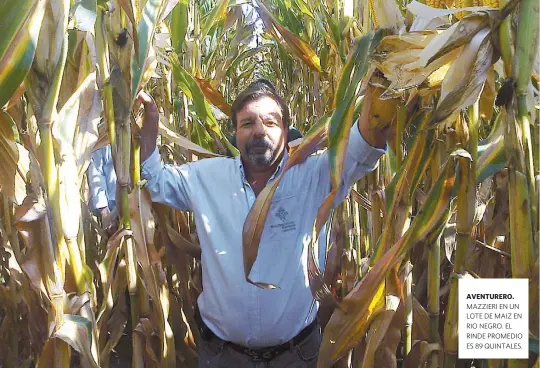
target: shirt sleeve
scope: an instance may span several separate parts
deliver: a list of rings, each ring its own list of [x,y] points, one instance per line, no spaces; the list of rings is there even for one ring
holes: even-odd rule
[[[189,196],[189,186],[190,180],[193,174],[193,169],[190,164],[186,164],[179,166],[162,164],[160,158],[157,147],[151,155],[141,165],[141,176],[148,181],[147,187],[151,196],[152,201],[168,205],[175,208],[183,211],[192,210],[192,207]]]
[[[102,151],[98,150],[92,154],[89,166],[88,173],[88,177],[91,201],[91,206],[93,210],[98,210],[103,208],[108,207],[107,188],[107,184],[105,174],[103,170],[103,164]]]
[[[387,152],[388,146],[386,143],[384,149],[377,148],[370,145],[361,134],[358,127],[358,121],[351,128],[349,139],[340,186],[334,202],[334,206],[339,205],[345,198],[349,192],[352,185],[366,174],[376,169],[378,165],[380,157]],[[330,188],[330,175],[328,157],[328,150],[320,156],[318,163],[319,167],[318,170],[320,177],[320,182],[328,185],[328,191]]]

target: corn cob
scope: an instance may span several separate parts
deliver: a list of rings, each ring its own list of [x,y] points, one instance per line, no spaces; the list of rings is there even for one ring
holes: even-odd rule
[[[369,8],[371,12],[371,17],[373,24],[374,29],[378,28],[378,24],[377,20],[375,7],[374,4],[374,0],[369,0]]]
[[[444,0],[426,0],[426,5],[427,5],[433,8],[445,8],[446,6],[446,4]]]
[[[485,6],[493,8],[499,8],[500,6],[499,0],[482,0],[482,5]]]
[[[456,0],[455,5],[456,8],[460,8],[469,7],[473,6],[473,0]],[[463,17],[469,13],[469,12],[464,11],[460,11],[455,14],[458,19],[462,19]]]

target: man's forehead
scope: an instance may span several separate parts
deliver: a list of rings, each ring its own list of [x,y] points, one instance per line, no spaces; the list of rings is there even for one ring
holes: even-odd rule
[[[265,96],[255,100],[249,102],[239,111],[239,115],[243,115],[247,117],[249,115],[258,115],[261,117],[265,117],[282,118],[282,114],[280,105],[273,99]]]

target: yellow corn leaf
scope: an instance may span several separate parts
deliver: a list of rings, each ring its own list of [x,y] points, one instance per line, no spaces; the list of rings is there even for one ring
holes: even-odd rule
[[[489,70],[487,74],[486,82],[484,86],[483,90],[480,96],[479,107],[480,117],[487,121],[490,121],[493,115],[493,109],[497,91],[496,92],[495,78],[494,67],[492,66]]]
[[[201,39],[203,39],[208,33],[211,28],[218,22],[226,16],[228,7],[230,0],[220,0],[212,9],[205,19],[201,27]]]
[[[345,310],[336,309],[332,315],[325,329],[318,362],[318,367],[329,367],[350,349],[355,346],[361,336],[365,334],[369,323],[375,316],[383,310],[384,306],[384,282],[373,283],[369,282],[369,287],[372,292],[369,296],[365,293],[353,304],[347,295],[342,304]],[[387,257],[380,262],[391,261],[392,256],[389,252]],[[360,309],[356,306],[361,304],[364,306]],[[368,285],[363,280],[360,284]]]
[[[387,309],[376,316],[370,326],[367,338],[367,344],[362,368],[370,368],[374,367],[376,351],[379,347],[385,336],[396,313],[396,311],[399,305],[399,298],[392,295],[386,297],[387,301],[386,305]]]
[[[15,182],[17,174],[17,164],[19,160],[19,152],[15,140],[13,128],[15,126],[12,119],[7,113],[0,111],[0,154],[3,159],[0,165],[0,186],[9,196],[13,196],[15,193]]]
[[[160,263],[160,258],[153,244],[154,240],[155,223],[154,218],[151,212],[151,200],[148,192],[137,187],[129,195],[131,224],[136,247],[137,260],[140,264],[145,275],[145,282],[146,288],[149,294],[154,300],[158,300],[159,296],[159,288],[152,269],[152,265]]]
[[[430,333],[429,331],[430,327],[430,320],[428,312],[424,308],[417,299],[413,297],[413,323],[412,336],[413,340],[425,340],[429,339]]]

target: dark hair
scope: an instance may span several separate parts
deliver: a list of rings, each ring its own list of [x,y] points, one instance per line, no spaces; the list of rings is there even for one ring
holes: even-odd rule
[[[263,97],[270,97],[279,104],[282,113],[284,129],[288,129],[290,122],[290,113],[288,107],[280,96],[276,93],[274,85],[268,79],[258,79],[247,88],[239,94],[232,105],[231,113],[231,117],[234,128],[236,129],[237,125],[237,113],[248,103],[259,99]]]

